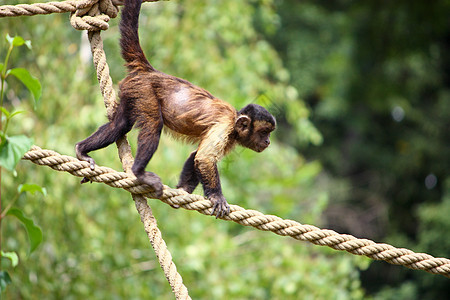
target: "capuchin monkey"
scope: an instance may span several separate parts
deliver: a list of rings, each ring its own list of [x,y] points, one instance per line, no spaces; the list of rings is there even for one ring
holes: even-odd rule
[[[158,146],[163,125],[176,136],[184,137],[184,140],[198,144],[197,150],[191,153],[183,167],[177,187],[191,194],[198,184],[202,183],[205,195],[213,204],[212,214],[222,218],[230,213],[230,208],[222,192],[217,165],[218,161],[231,151],[236,144],[261,152],[269,146],[271,132],[276,128],[276,119],[264,108],[255,104],[250,104],[238,111],[229,104],[215,97],[205,90],[196,86],[185,80],[158,71],[147,60],[140,45],[138,33],[138,21],[142,0],[125,0],[120,27],[120,43],[122,56],[126,63],[128,74],[120,83],[120,103],[109,121],[90,136],[76,145],[76,154],[79,159],[90,163],[90,168],[94,170],[95,162],[87,153],[105,147],[113,143],[130,131],[135,124],[139,129],[137,152],[132,170],[139,181],[152,187],[157,197],[161,197],[163,186],[159,177],[155,173],[144,171]]]

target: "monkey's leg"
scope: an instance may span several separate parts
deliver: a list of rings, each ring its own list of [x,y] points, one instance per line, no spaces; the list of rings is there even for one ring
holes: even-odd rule
[[[163,125],[162,119],[157,121],[151,119],[146,121],[146,123],[141,125],[141,130],[138,136],[138,146],[135,160],[132,169],[133,172],[139,181],[150,186],[154,189],[156,196],[159,197],[162,195],[162,190],[163,186],[159,177],[154,173],[145,171],[145,168],[150,160],[157,149]]]
[[[203,186],[205,196],[212,202],[213,206],[212,214],[216,215],[216,217],[224,217],[230,213],[230,208],[222,192],[219,174],[217,167],[217,162],[224,156],[226,147],[228,143],[229,130],[229,124],[225,123],[221,123],[211,128],[200,143],[194,159],[194,165],[199,178]]]
[[[95,161],[86,153],[103,148],[111,144],[131,130],[133,124],[123,118],[121,119],[115,119],[118,121],[112,121],[107,123],[103,125],[94,133],[90,136],[84,140],[76,144],[76,155],[78,159],[89,162],[90,164],[90,168],[93,170],[95,166]]]
[[[197,151],[195,151],[191,153],[189,157],[186,161],[183,167],[177,187],[182,189],[189,193],[192,193],[195,189],[199,183],[200,179],[196,171],[194,162],[195,156],[197,153]]]
[[[230,208],[222,192],[219,174],[216,163],[200,161],[196,160],[196,170],[201,181],[203,186],[205,196],[211,201],[213,205],[213,209],[211,215],[216,215],[216,217],[224,217],[230,213]]]

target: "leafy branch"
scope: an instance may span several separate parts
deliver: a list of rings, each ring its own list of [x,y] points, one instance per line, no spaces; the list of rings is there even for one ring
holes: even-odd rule
[[[6,81],[11,75],[23,83],[23,84],[30,92],[34,101],[33,105],[35,109],[41,96],[41,85],[38,79],[31,75],[27,69],[23,68],[16,68],[8,69],[9,60],[13,49],[24,45],[31,49],[31,42],[26,40],[19,36],[11,37],[7,34],[6,39],[9,44],[9,47],[4,62],[0,64],[1,87],[0,92],[0,137],[1,141],[0,146],[0,187],[1,185],[1,169],[4,168],[12,172],[14,176],[18,175],[15,169],[17,164],[26,152],[32,147],[33,140],[24,135],[13,135],[11,136],[7,134],[11,120],[25,111],[17,111],[11,112],[5,108],[4,103]],[[18,199],[27,193],[40,193],[46,196],[46,190],[38,185],[34,184],[23,184],[18,187],[16,195],[13,198],[2,211],[0,191],[0,257],[10,260],[12,268],[17,266],[19,262],[19,257],[16,252],[5,252],[1,251],[1,226],[3,219],[7,216],[13,216],[23,224],[26,230],[30,246],[27,254],[31,254],[39,245],[42,241],[42,232],[40,228],[18,208],[13,206]],[[12,282],[10,275],[7,271],[0,270],[0,293],[6,289],[6,286]]]

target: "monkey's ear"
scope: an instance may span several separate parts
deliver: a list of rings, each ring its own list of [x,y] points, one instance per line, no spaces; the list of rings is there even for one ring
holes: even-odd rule
[[[248,133],[250,129],[251,120],[248,116],[244,115],[240,115],[237,119],[235,125],[235,129],[239,136],[246,136]]]

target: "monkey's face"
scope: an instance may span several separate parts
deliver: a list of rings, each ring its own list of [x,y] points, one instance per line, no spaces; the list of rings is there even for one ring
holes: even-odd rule
[[[252,121],[249,116],[241,115],[236,122],[235,128],[238,135],[237,138],[238,143],[245,147],[257,152],[261,152],[267,148],[270,144],[270,134],[275,128],[274,122],[263,121],[263,120]]]
[[[250,104],[239,111],[239,114],[235,126],[235,130],[238,136],[237,139],[238,143],[257,152],[261,152],[269,146],[270,142],[270,133],[276,128],[276,119],[263,107],[256,104]]]
[[[252,125],[252,129],[249,133],[249,137],[248,139],[249,143],[247,147],[257,152],[261,152],[265,150],[270,144],[270,133],[276,128],[271,124],[264,121],[254,121]]]

